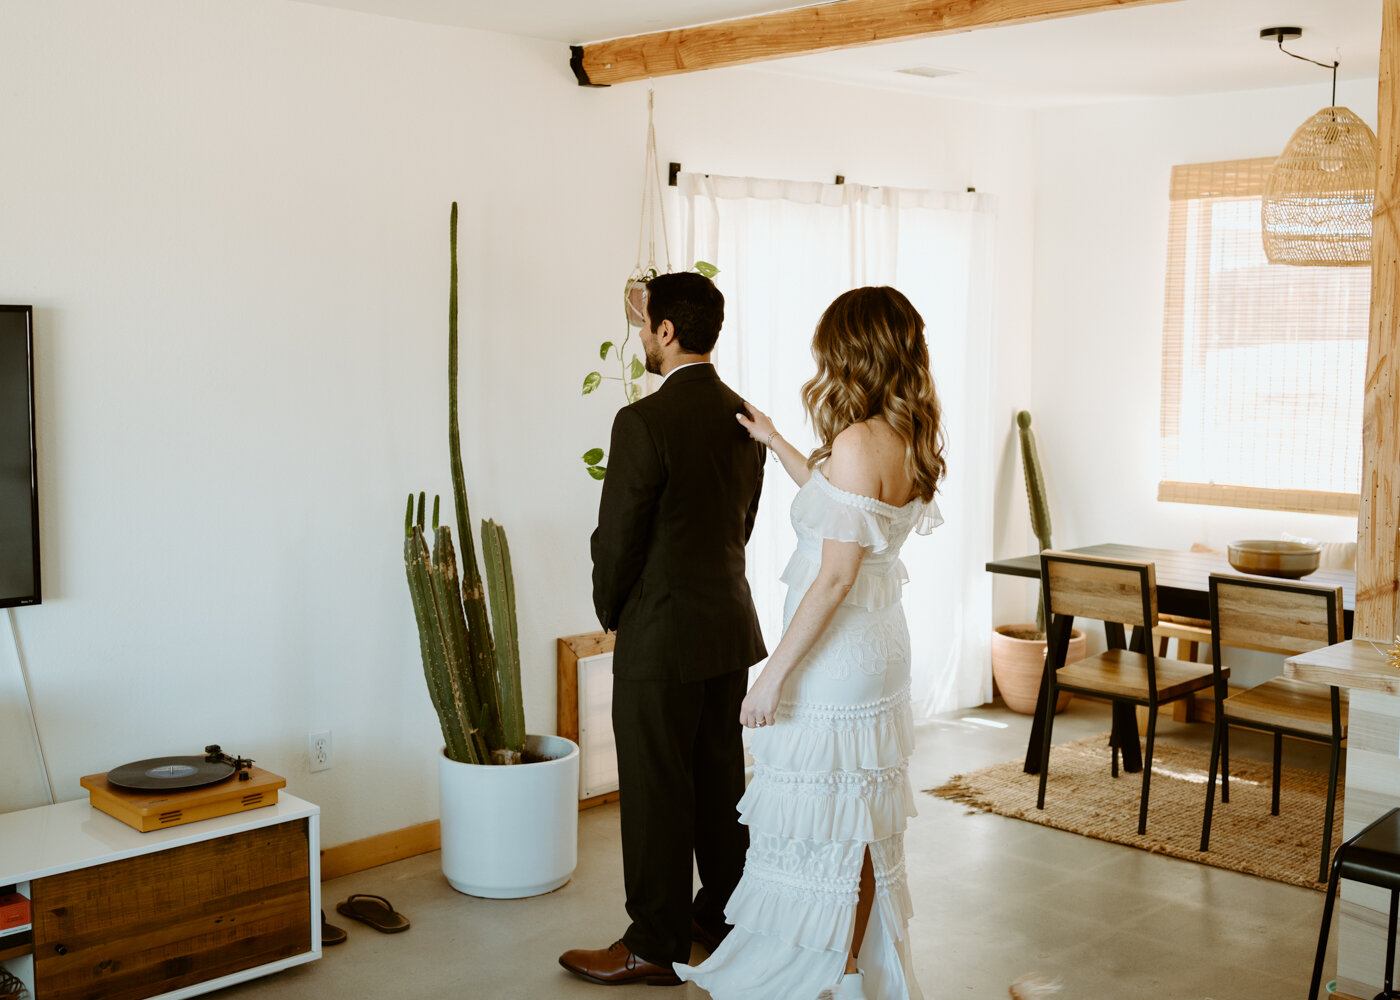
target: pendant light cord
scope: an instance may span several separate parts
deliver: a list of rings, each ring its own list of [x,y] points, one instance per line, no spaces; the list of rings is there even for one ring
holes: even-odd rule
[[[1283,38],[1281,34],[1278,38],[1278,48],[1284,54],[1299,60],[1308,62],[1321,67],[1331,69],[1333,74],[1331,107],[1336,107],[1336,94],[1337,72],[1340,63],[1335,60],[1330,64],[1321,62],[1290,52],[1283,48]]]

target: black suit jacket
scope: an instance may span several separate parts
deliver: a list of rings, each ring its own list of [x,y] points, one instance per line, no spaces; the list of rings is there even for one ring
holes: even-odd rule
[[[698,681],[745,669],[767,656],[745,575],[745,545],[751,533],[760,496],[766,448],[749,437],[734,417],[744,409],[741,398],[721,382],[711,364],[699,364],[673,372],[657,392],[621,409],[615,417],[597,527],[591,539],[595,609],[603,628],[617,631],[613,663],[614,675],[623,679]]]

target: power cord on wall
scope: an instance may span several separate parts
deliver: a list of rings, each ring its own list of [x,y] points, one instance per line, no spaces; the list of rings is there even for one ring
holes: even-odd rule
[[[38,750],[45,783],[50,795],[51,804],[56,803],[56,796],[37,723],[37,718],[25,660],[19,638],[18,627],[13,608],[8,608],[10,627],[16,655],[28,703],[29,719],[36,747]]]

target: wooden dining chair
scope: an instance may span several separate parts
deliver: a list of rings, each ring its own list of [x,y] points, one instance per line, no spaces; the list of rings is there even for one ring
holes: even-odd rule
[[[1176,639],[1176,660],[1199,662],[1203,650],[1208,650],[1211,635],[1209,620],[1159,614],[1159,621],[1154,633],[1158,643],[1158,658],[1167,658],[1170,640]],[[1196,701],[1194,697],[1180,699],[1173,703],[1172,720],[1179,722],[1189,722],[1197,720]],[[1202,692],[1202,696],[1209,697],[1209,692]]]
[[[1215,704],[1215,725],[1200,850],[1208,851],[1218,772],[1220,779],[1222,804],[1229,802],[1229,731],[1231,727],[1262,731],[1273,736],[1272,815],[1279,815],[1282,744],[1284,736],[1330,746],[1329,777],[1322,844],[1319,881],[1327,882],[1341,747],[1347,735],[1347,699],[1337,688],[1279,677],[1231,695],[1225,681],[1229,669],[1222,666],[1221,646],[1294,655],[1341,642],[1343,627],[1341,588],[1285,581],[1212,574],[1209,579]]]
[[[1159,706],[1211,687],[1215,674],[1207,665],[1163,659],[1156,654],[1153,631],[1158,624],[1154,563],[1089,557],[1048,550],[1041,553],[1041,578],[1046,616],[1052,616],[1046,668],[1048,695],[1044,705],[1053,706],[1061,689],[1104,697],[1120,702],[1146,706],[1148,712],[1146,741],[1143,762],[1138,834],[1146,833],[1152,759]],[[1098,655],[1072,664],[1064,663],[1074,617],[1084,617],[1143,629],[1142,652],[1111,648]],[[1037,808],[1044,809],[1054,712],[1047,712],[1043,717],[1041,766]],[[1116,777],[1117,746],[1112,751]]]
[[[1210,645],[1210,623],[1208,619],[1171,615],[1160,615],[1156,633],[1159,642],[1158,655],[1166,658],[1169,640],[1177,639],[1177,660],[1197,661],[1200,647]],[[1189,700],[1175,706],[1179,713],[1175,718],[1179,721],[1190,721]],[[1201,543],[1193,543],[1190,552],[1221,556],[1223,554]]]
[[[1166,658],[1169,640],[1177,640],[1177,659],[1193,662],[1197,660],[1200,646],[1208,645],[1210,641],[1210,629],[1208,620],[1163,615],[1159,617],[1158,627],[1153,631],[1158,643],[1158,656]]]

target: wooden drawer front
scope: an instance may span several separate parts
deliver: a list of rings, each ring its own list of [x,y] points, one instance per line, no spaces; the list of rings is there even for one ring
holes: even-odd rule
[[[305,820],[297,820],[33,881],[35,1000],[139,1000],[311,950],[308,832]]]

